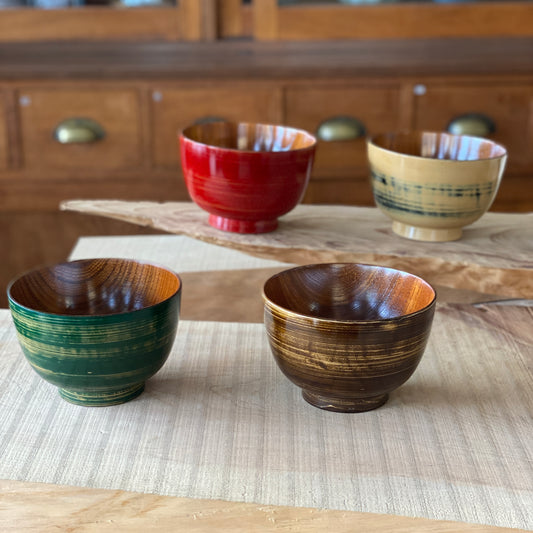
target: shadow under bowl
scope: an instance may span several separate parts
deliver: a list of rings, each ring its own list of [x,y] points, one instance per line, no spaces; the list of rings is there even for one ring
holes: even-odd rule
[[[288,379],[301,388],[304,399],[316,407],[337,412],[362,412],[377,408],[387,401],[389,393],[404,383],[412,375],[421,359],[429,336],[435,309],[436,293],[426,281],[412,274],[389,268],[351,263],[328,263],[296,267],[277,274],[266,281],[263,291],[264,309],[264,321],[271,350],[278,366]]]
[[[181,293],[181,281],[178,275],[162,267],[125,259],[108,258],[73,261],[36,269],[22,275],[8,285],[8,302],[21,348],[30,365],[43,379],[59,388],[60,395],[69,402],[86,406],[105,406],[127,402],[143,392],[145,381],[162,367],[171,350],[177,330]]]
[[[240,233],[261,233],[273,231],[277,228],[279,217],[289,212],[301,201],[309,181],[313,163],[317,138],[302,130],[276,125],[223,122],[209,122],[190,126],[183,130],[179,138],[182,170],[189,195],[196,204],[209,213],[209,225],[221,230]]]
[[[367,140],[367,148],[374,198],[377,206],[393,220],[392,230],[399,235],[411,239],[438,242],[456,240],[462,236],[463,227],[476,221],[491,207],[498,190],[507,161],[507,152],[504,147],[488,139],[455,134],[413,131],[407,132],[379,134]]]

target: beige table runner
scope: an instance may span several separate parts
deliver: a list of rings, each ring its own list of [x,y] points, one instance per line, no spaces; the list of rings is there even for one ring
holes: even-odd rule
[[[528,325],[533,318],[531,307],[442,306],[437,313],[429,346],[417,372],[380,410],[355,415],[324,412],[304,403],[299,392],[278,370],[269,351],[263,325],[181,321],[173,352],[162,370],[148,382],[145,392],[137,399],[124,405],[92,409],[71,405],[60,399],[55,388],[42,381],[27,365],[18,347],[8,311],[0,311],[0,478],[214,499],[373,512],[469,522],[528,529],[533,528],[533,484],[532,441],[533,384],[532,371],[533,339]]]
[[[170,235],[139,235],[137,236],[86,237],[79,238],[68,259],[108,257],[134,258],[143,261],[152,261],[166,266],[178,272],[201,272],[277,267],[283,267],[290,268],[290,264],[278,261],[255,257],[240,251],[221,246],[215,246],[186,236]]]

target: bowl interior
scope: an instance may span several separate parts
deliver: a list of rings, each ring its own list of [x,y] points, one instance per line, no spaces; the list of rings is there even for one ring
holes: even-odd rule
[[[471,161],[496,158],[504,156],[506,152],[505,148],[490,140],[471,136],[429,132],[404,132],[402,133],[390,133],[380,134],[371,139],[371,143],[378,147],[401,154],[433,159],[460,161]]]
[[[128,312],[145,308],[161,302],[169,298],[179,290],[181,285],[179,277],[169,270],[153,265],[122,259],[92,259],[68,262],[34,270],[21,276],[12,283],[8,290],[9,298],[15,302],[27,308],[46,313],[66,315],[105,315]]]
[[[435,290],[426,282],[417,276],[390,268],[368,265],[332,263],[299,267],[284,271],[272,277],[264,284],[264,297],[277,306],[296,314],[321,319],[341,321],[357,321],[391,319],[419,311],[430,305],[435,298]]]
[[[309,148],[316,144],[316,139],[310,134],[302,130],[282,126],[250,123],[212,122],[210,123],[192,125],[183,131],[183,135],[186,139],[219,148],[255,152],[281,152]]]

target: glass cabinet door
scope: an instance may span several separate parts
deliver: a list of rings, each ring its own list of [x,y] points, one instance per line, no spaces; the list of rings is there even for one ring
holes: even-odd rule
[[[259,40],[307,40],[407,38],[518,36],[533,36],[533,12],[531,0],[319,0],[254,0],[254,36]]]
[[[216,5],[212,2],[199,2],[199,0],[0,0],[0,42],[55,41],[142,40],[149,41],[181,41],[214,40],[216,36]]]

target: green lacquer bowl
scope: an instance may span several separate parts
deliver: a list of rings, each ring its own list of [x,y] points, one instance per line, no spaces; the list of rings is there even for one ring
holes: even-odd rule
[[[145,382],[163,366],[172,348],[178,324],[182,283],[178,275],[162,267],[125,259],[106,258],[74,261],[37,269],[22,275],[10,283],[7,290],[10,309],[23,353],[32,367],[43,379],[59,388],[60,395],[69,402],[86,406],[106,406],[127,402],[143,392]]]

